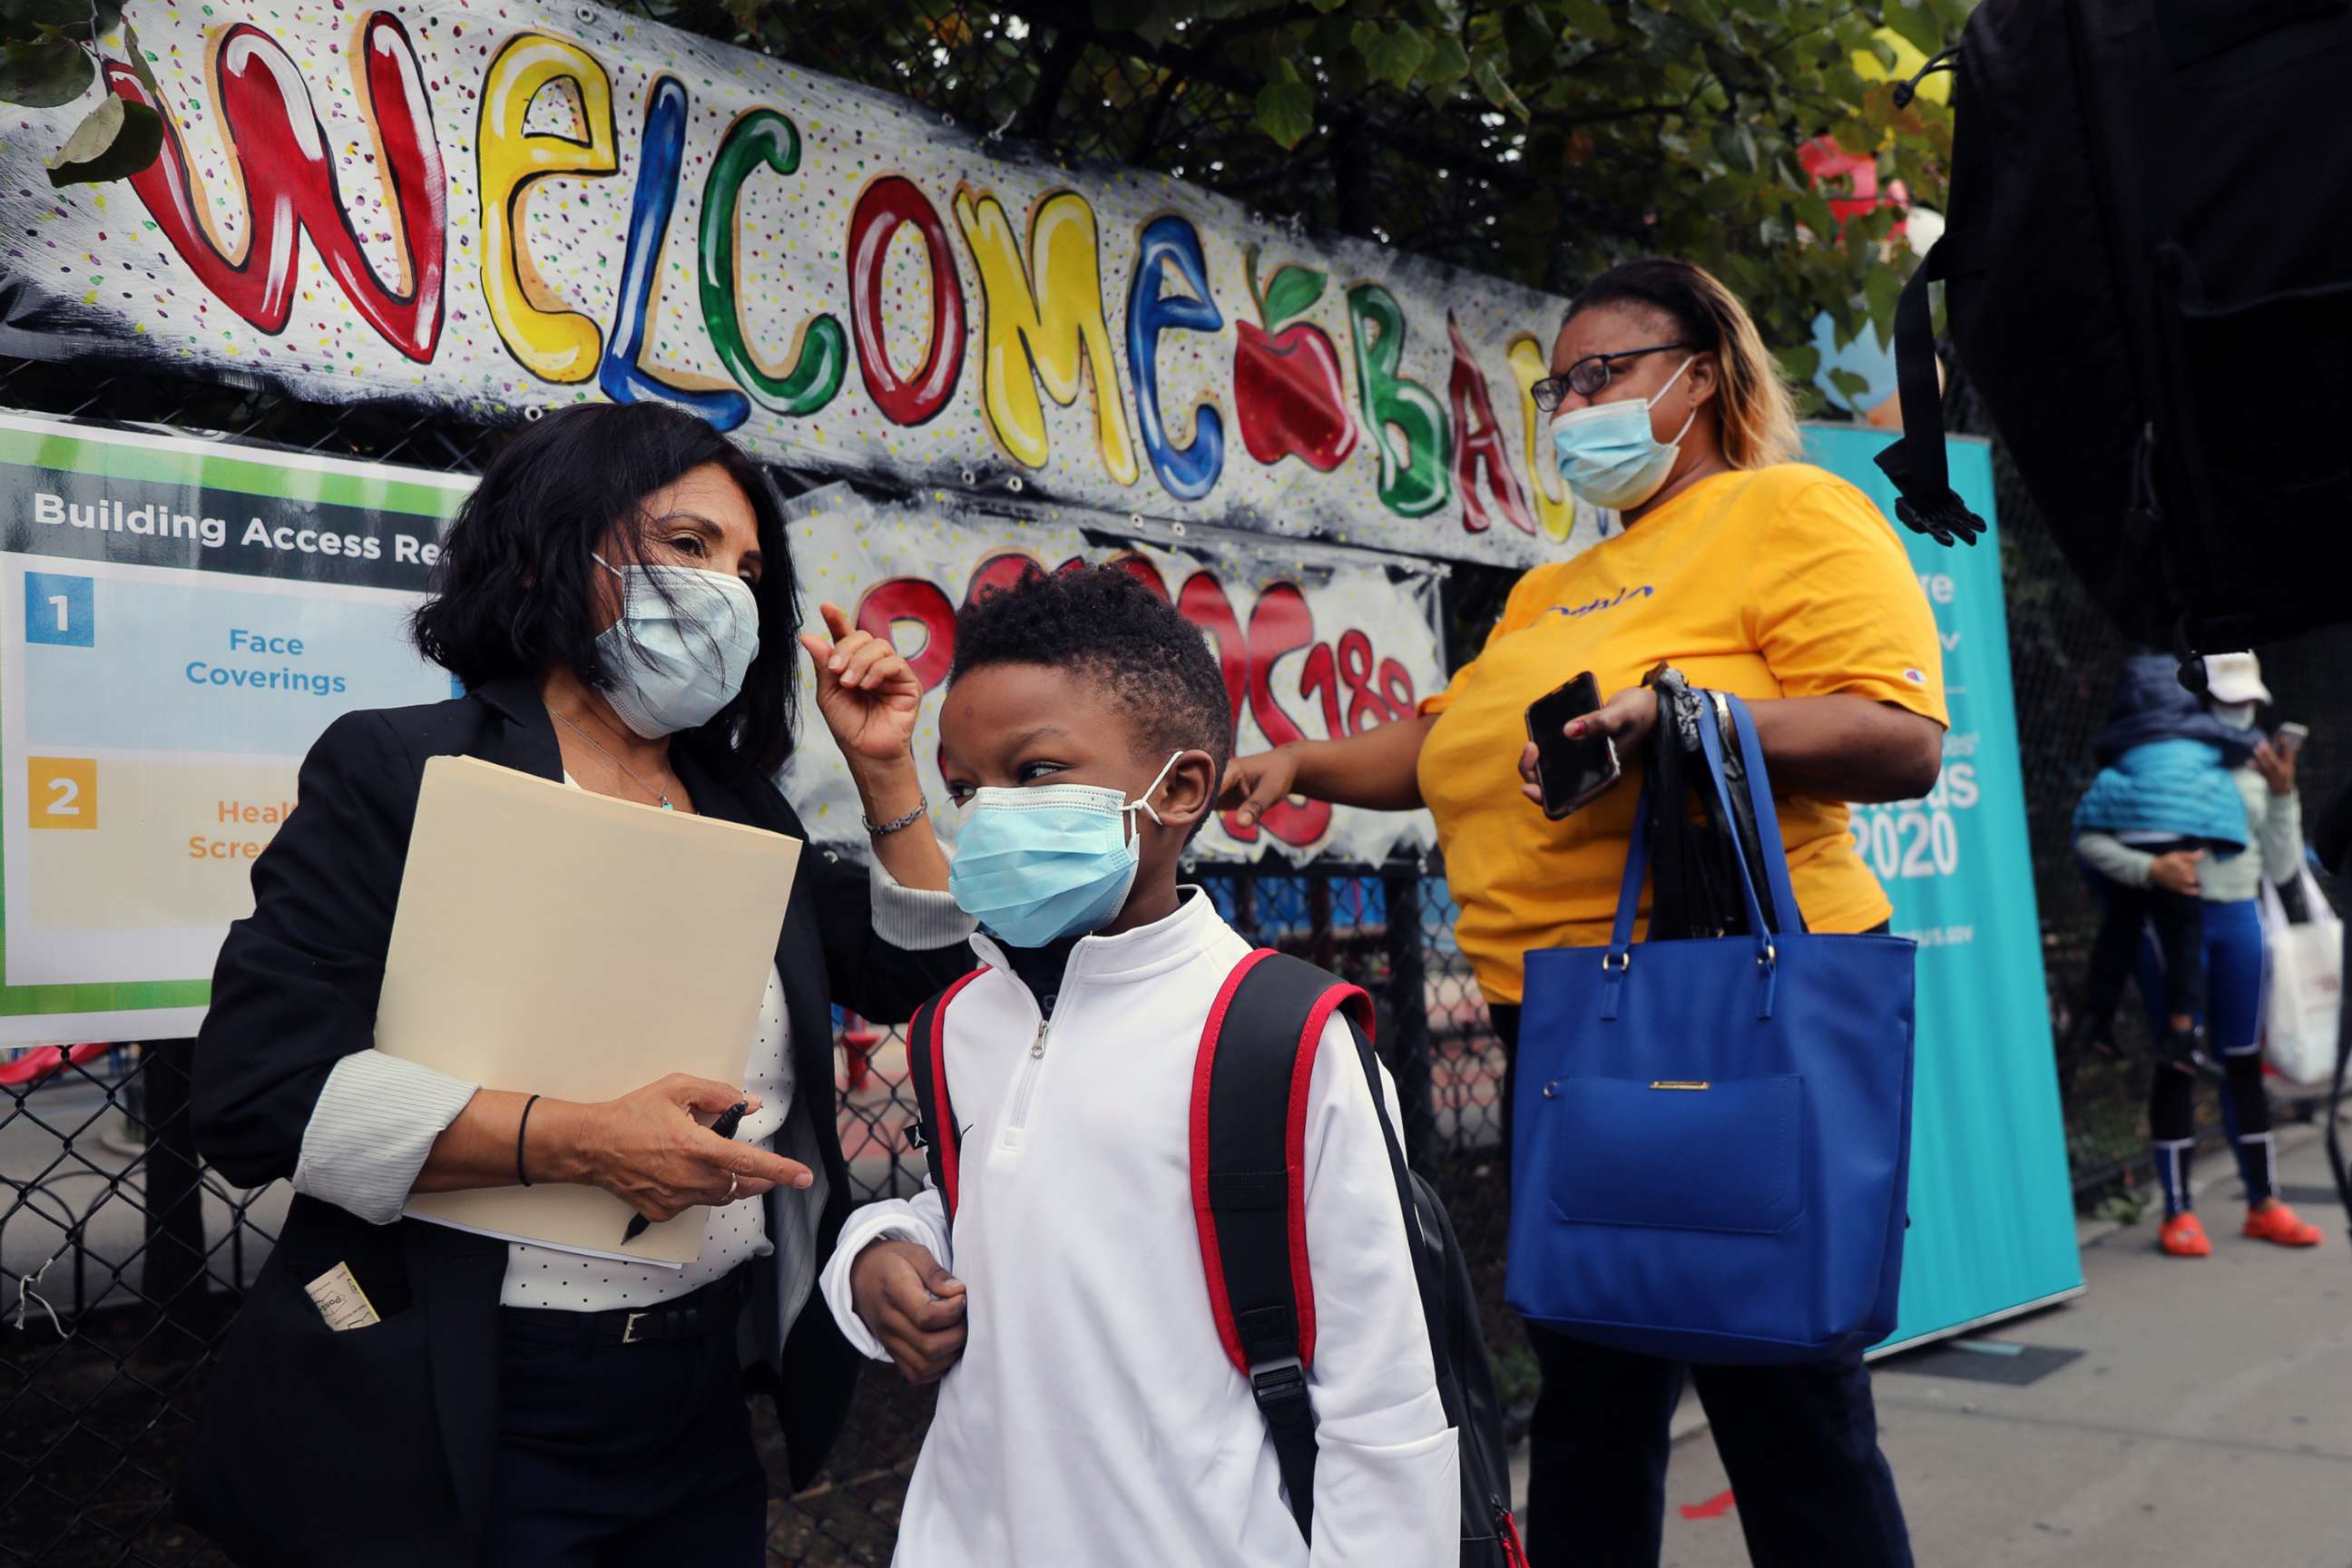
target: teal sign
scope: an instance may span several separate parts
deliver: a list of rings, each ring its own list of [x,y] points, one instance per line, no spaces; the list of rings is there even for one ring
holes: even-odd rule
[[[1895,524],[1936,616],[1952,722],[1937,787],[1923,800],[1854,808],[1855,843],[1893,899],[1895,931],[1918,942],[1917,1039],[1908,1234],[1898,1323],[1886,1346],[1928,1338],[2080,1291],[2083,1284],[2045,990],[2014,712],[1997,534],[1990,528],[1974,547],[1946,547]],[[1809,458],[1864,489],[1893,521],[1895,491],[1872,461],[1892,437],[1862,427],[1818,426],[1806,430]],[[1989,525],[1994,523],[1990,449],[1979,441],[1948,442],[1952,488]]]

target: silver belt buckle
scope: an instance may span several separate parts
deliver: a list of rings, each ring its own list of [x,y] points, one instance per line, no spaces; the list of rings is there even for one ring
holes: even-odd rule
[[[652,1314],[648,1311],[632,1311],[625,1317],[622,1344],[630,1344],[638,1342],[635,1331],[639,1321]]]

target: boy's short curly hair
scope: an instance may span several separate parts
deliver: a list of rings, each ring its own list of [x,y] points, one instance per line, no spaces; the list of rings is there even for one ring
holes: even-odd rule
[[[1180,750],[1202,750],[1213,759],[1221,780],[1231,755],[1234,720],[1220,667],[1204,634],[1133,574],[1115,563],[1056,573],[1031,571],[1013,586],[981,594],[966,604],[957,617],[950,685],[975,668],[1013,663],[1045,666],[1100,682],[1134,718],[1139,740],[1154,762]]]

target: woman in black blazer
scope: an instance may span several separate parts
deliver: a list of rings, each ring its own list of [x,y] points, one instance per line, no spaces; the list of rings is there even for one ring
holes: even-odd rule
[[[776,1397],[795,1487],[816,1471],[845,1413],[857,1362],[810,1291],[851,1199],[835,1127],[830,1003],[894,1021],[970,965],[910,757],[919,686],[901,658],[825,606],[834,638],[807,637],[820,710],[857,780],[879,867],[873,877],[814,849],[801,863],[746,1086],[670,1077],[606,1104],[570,1104],[469,1085],[373,1051],[374,1009],[425,759],[467,755],[595,792],[806,837],[772,780],[793,748],[794,581],[776,497],[757,467],[705,423],[669,406],[594,405],[551,416],[520,436],[491,466],[447,535],[436,598],[416,616],[417,644],[469,690],[437,707],[347,714],[324,733],[301,770],[299,803],[253,870],[257,907],[226,938],[194,1059],[194,1125],[205,1159],[241,1186],[289,1178],[296,1190],[278,1239],[214,1366],[182,1479],[181,1512],[245,1564],[760,1564],[768,1488],[750,1438],[742,1388],[763,1385]],[[682,1272],[582,1258],[398,1217],[408,1193],[509,1185],[522,1180],[597,1184],[655,1219],[713,1205],[703,1257]],[[346,1265],[381,1321],[330,1331],[305,1285]],[[758,1100],[734,1142],[705,1129],[739,1094]]]

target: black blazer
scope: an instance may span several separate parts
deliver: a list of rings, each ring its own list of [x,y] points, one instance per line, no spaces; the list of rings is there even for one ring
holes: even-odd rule
[[[411,1219],[379,1227],[326,1202],[295,1194],[276,1246],[223,1342],[194,1431],[180,1489],[180,1514],[247,1565],[464,1563],[477,1559],[498,1426],[498,1308],[506,1244]],[[199,1151],[229,1181],[250,1187],[293,1175],[306,1125],[333,1064],[373,1043],[375,1008],[425,761],[435,755],[467,755],[556,781],[563,775],[553,726],[533,682],[515,679],[435,707],[350,713],[331,725],[304,762],[297,808],[253,868],[257,910],[228,933],[194,1058],[192,1115]],[[793,1115],[814,1115],[828,1190],[818,1237],[820,1261],[832,1252],[851,1200],[834,1125],[831,1001],[880,1021],[898,1021],[971,963],[961,944],[929,952],[902,952],[873,935],[865,871],[814,848],[803,861],[777,950],[798,1083]],[[784,1338],[772,1260],[761,1260],[749,1327],[766,1361],[755,1379],[775,1392],[795,1488],[816,1472],[845,1414],[860,1362],[815,1296]],[[702,813],[805,838],[800,821],[775,788],[703,735],[674,745],[672,762]],[[302,1286],[340,1261],[348,1264],[383,1321],[362,1330],[329,1332]]]

